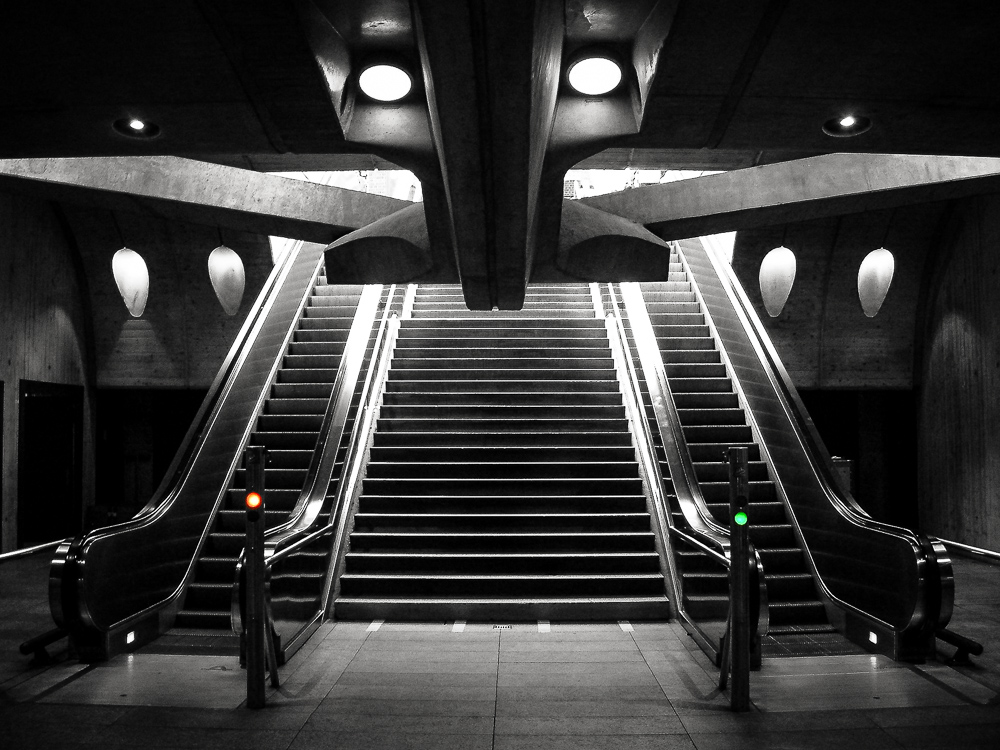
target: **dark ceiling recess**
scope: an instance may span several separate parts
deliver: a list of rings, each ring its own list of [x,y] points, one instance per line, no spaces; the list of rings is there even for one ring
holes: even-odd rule
[[[5,19],[9,33],[0,56],[0,159],[172,155],[246,168],[286,171],[374,168],[394,164],[415,172],[423,184],[425,226],[409,245],[428,244],[413,269],[429,264],[431,278],[459,277],[470,308],[520,308],[526,283],[540,269],[572,268],[563,234],[562,180],[567,169],[582,161],[607,167],[735,169],[836,152],[1000,157],[993,119],[982,114],[1000,109],[1000,57],[992,53],[999,14],[995,0],[967,0],[958,15],[948,3],[856,0],[816,3],[775,0],[508,0],[301,0],[258,3],[194,0],[150,4],[105,0],[98,12],[86,3],[60,4],[57,17],[46,3],[18,3]],[[575,55],[588,48],[608,49],[623,65],[623,84],[605,95],[583,96],[567,91],[564,72]],[[397,102],[378,102],[357,94],[357,71],[379,56],[397,61],[414,79],[411,93]],[[154,124],[143,138],[127,131],[134,113]],[[830,138],[864,131],[860,138]]]

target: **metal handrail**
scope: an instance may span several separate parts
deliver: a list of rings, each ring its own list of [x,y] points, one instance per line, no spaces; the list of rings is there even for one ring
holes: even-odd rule
[[[331,504],[331,522],[324,526],[303,529],[293,536],[287,536],[279,549],[277,545],[265,550],[265,579],[269,602],[272,573],[276,565],[295,553],[332,534],[343,514],[341,509],[346,492],[345,479],[357,478],[357,467],[365,453],[358,451],[358,441],[369,421],[373,401],[380,392],[394,341],[394,331],[398,329],[398,317],[390,312],[395,300],[396,286],[391,285],[383,309],[373,348],[373,352],[362,388],[358,415],[355,419],[347,455],[341,469],[336,496]],[[296,631],[282,642],[282,656],[286,657],[291,651],[301,645],[313,625],[317,624],[325,613],[329,587],[329,564],[328,571],[318,603],[317,611],[307,620],[298,623]],[[234,631],[240,632],[242,628],[242,616],[240,604],[243,559],[242,555],[236,573],[231,602],[231,614]],[[341,441],[328,441],[326,448],[335,458]],[[323,487],[316,485],[315,492],[325,499],[332,475]]]
[[[727,569],[731,565],[729,531],[718,524],[692,526],[693,535],[674,526],[671,520],[660,468],[645,413],[638,376],[633,363],[624,324],[612,284],[608,284],[610,304],[617,334],[624,352],[630,393],[631,410],[638,414],[635,423],[642,436],[640,454],[651,467],[646,470],[655,498],[654,506],[658,509],[658,523],[674,537],[694,546]],[[697,518],[709,513],[696,478],[687,444],[680,429],[680,421],[666,377],[658,347],[648,341],[648,337],[638,333],[630,312],[634,340],[649,383],[647,362],[654,371],[654,380],[662,387],[659,395],[665,402],[664,415],[675,422],[669,427],[681,440],[674,443],[675,452],[681,453],[672,464],[686,462],[684,478],[679,487],[674,477],[671,460],[671,451],[664,439],[664,447],[678,503],[683,509],[685,502],[700,508]],[[758,605],[755,615],[757,636],[765,634],[769,626],[767,592],[762,563],[752,543],[748,548],[752,559],[751,584],[756,590]],[[677,611],[703,649],[715,654],[715,645],[699,623],[687,612],[680,589],[680,579],[673,556],[672,546],[668,546],[670,573],[674,580],[674,593]],[[664,425],[654,405],[662,440]],[[653,347],[643,360],[641,345]],[[640,293],[641,311],[649,322]],[[633,310],[638,307],[633,299]]]
[[[642,405],[641,390],[630,354],[627,337],[612,286],[608,284],[611,312],[604,317],[613,356],[624,378],[619,378],[625,400],[625,406],[633,427],[640,469],[650,494],[652,516],[659,530],[659,536],[664,547],[662,557],[665,561],[673,599],[678,613],[686,617],[680,585],[680,579],[670,540],[671,523],[666,491],[646,417]],[[601,303],[595,284],[590,286],[594,295],[595,308]],[[722,555],[723,565],[727,559]]]
[[[360,493],[362,473],[371,444],[381,406],[381,402],[400,327],[400,318],[393,314],[386,330],[385,340],[379,351],[378,365],[370,396],[364,404],[363,416],[355,421],[349,453],[344,462],[329,526],[333,538],[323,593],[324,612],[329,612],[336,592],[335,581],[345,553],[346,537],[352,510]]]
[[[265,559],[271,557],[275,551],[313,525],[321,510],[332,476],[338,450],[355,391],[374,320],[381,302],[382,284],[365,285],[342,355],[335,380],[319,431],[319,437],[309,465],[303,487],[288,519],[265,532]],[[386,312],[393,303],[396,286],[391,284],[384,307]]]
[[[679,506],[689,527],[699,536],[716,545],[728,557],[728,530],[716,521],[709,510],[698,482],[677,409],[665,372],[661,354],[655,339],[640,288],[636,283],[621,284],[623,299],[629,318],[636,347],[645,376],[672,480]]]
[[[56,549],[66,540],[58,540],[11,551],[6,553],[0,554],[0,563],[6,562],[40,553]]]

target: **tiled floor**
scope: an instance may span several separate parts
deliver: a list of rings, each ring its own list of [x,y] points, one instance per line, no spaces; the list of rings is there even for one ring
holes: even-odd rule
[[[282,687],[268,691],[268,706],[259,712],[244,709],[245,675],[234,657],[184,656],[140,652],[92,667],[66,662],[42,669],[4,667],[0,688],[0,748],[415,748],[509,749],[616,748],[841,748],[1000,748],[1000,703],[990,684],[997,676],[989,660],[973,674],[964,674],[938,662],[914,667],[867,655],[767,659],[751,680],[752,712],[738,715],[729,712],[727,696],[718,692],[716,671],[677,624],[515,624],[507,630],[481,624],[328,623],[281,671]],[[983,567],[980,583],[995,586],[1000,568]]]

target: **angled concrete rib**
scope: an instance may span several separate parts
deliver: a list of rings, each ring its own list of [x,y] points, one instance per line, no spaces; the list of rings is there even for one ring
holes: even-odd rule
[[[676,239],[920,203],[957,198],[1000,190],[1000,159],[988,158],[863,154],[832,154],[640,188],[586,199],[582,203],[642,224],[663,239]]]
[[[135,157],[65,158],[0,160],[0,190],[37,196],[45,199],[147,214],[177,220],[324,243],[409,206],[410,202],[177,157]]]

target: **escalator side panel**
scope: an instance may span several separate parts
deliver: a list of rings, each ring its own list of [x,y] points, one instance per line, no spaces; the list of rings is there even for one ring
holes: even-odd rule
[[[789,413],[785,405],[799,401],[775,354],[763,362],[724,283],[700,241],[683,241],[680,247],[694,276],[743,391],[777,478],[822,582],[835,601],[847,605],[848,614],[867,615],[890,626],[897,633],[927,631],[926,617],[937,608],[927,601],[924,557],[914,533],[871,520],[846,492],[841,489],[825,451],[805,425],[804,413]]]
[[[53,567],[50,589],[59,589],[52,597],[54,615],[71,629],[84,658],[106,658],[110,651],[124,650],[124,633],[111,633],[132,626],[140,619],[147,623],[138,630],[148,636],[160,609],[181,592],[239,460],[241,448],[256,420],[258,407],[270,386],[270,375],[277,357],[322,261],[322,245],[304,245],[287,263],[285,274],[251,314],[262,315],[255,338],[252,332],[235,357],[223,384],[217,380],[206,399],[215,401],[211,408],[203,408],[201,424],[190,432],[180,452],[187,454],[168,475],[148,505],[131,521],[92,532],[61,548]],[[120,635],[123,644],[111,643]]]

